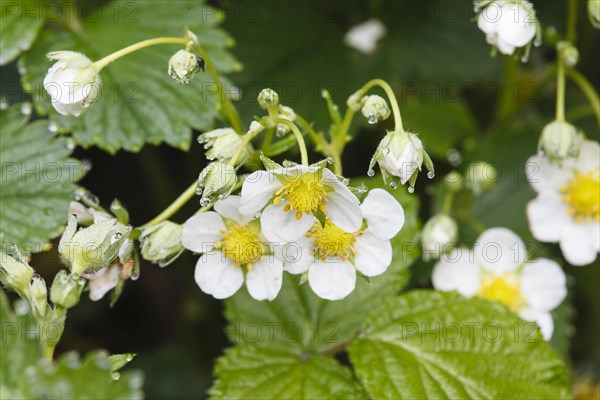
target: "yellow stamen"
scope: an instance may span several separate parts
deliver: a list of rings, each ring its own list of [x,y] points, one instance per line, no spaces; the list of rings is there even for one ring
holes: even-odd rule
[[[563,202],[568,205],[568,212],[578,222],[600,221],[600,170],[584,173],[576,172],[573,178],[565,185],[561,189]]]
[[[345,260],[352,255],[356,255],[357,253],[353,246],[356,241],[356,236],[358,236],[363,232],[349,233],[344,231],[338,227],[329,220],[327,220],[324,227],[318,222],[313,226],[306,237],[314,237],[313,242],[315,246],[313,253],[318,251],[320,259],[324,260],[328,257],[338,257]]]
[[[253,269],[253,263],[259,260],[266,250],[264,244],[260,241],[259,236],[257,231],[248,225],[241,226],[233,222],[227,223],[227,229],[221,242],[216,243],[215,248],[221,250],[225,256],[231,259],[237,266],[246,265],[248,270]]]
[[[307,172],[292,179],[276,192],[273,202],[277,206],[283,198],[287,199],[288,203],[284,208],[284,212],[292,210],[296,211],[296,218],[300,220],[302,212],[309,214],[318,210],[324,211],[325,207],[324,203],[327,198],[327,191],[320,175],[314,172]]]
[[[510,276],[498,277],[491,277],[483,278],[482,286],[478,294],[479,296],[492,301],[496,301],[504,304],[514,312],[518,312],[526,302],[520,291],[519,285],[515,278]]]

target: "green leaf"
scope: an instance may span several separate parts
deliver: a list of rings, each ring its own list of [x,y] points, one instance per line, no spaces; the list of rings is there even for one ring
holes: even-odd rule
[[[70,145],[66,139],[56,138],[50,133],[48,120],[39,120],[27,125],[29,117],[21,113],[19,104],[0,111],[0,136],[2,144],[0,151],[1,164],[0,169],[0,238],[3,243],[15,243],[26,252],[40,252],[48,240],[60,234],[67,217],[69,202],[77,187],[74,183],[83,175],[82,165],[75,159],[70,158]]]
[[[233,42],[227,34],[216,26],[222,15],[201,1],[146,1],[134,2],[123,0],[107,3],[93,15],[91,20],[82,22],[81,33],[57,32],[46,29],[34,47],[22,57],[21,63],[25,70],[23,81],[26,90],[38,93],[37,110],[43,114],[50,112],[50,119],[57,121],[61,130],[72,132],[77,142],[84,146],[96,145],[113,153],[120,149],[139,151],[145,143],[157,144],[164,142],[182,149],[189,149],[192,129],[207,130],[212,128],[217,111],[213,85],[208,73],[198,73],[190,85],[181,85],[167,75],[169,57],[184,46],[167,44],[149,47],[119,59],[102,70],[102,95],[81,117],[61,116],[53,110],[42,85],[43,78],[51,64],[45,57],[48,52],[58,50],[81,51],[94,61],[134,43],[151,38],[166,36],[181,37],[184,27],[188,26],[198,37],[200,42],[221,72],[229,72],[237,67],[237,63],[224,48]]]
[[[318,355],[306,357],[292,352],[284,346],[260,345],[241,345],[227,350],[226,355],[218,359],[215,371],[218,379],[209,391],[212,399],[295,399],[364,399],[366,395],[348,368],[341,366],[336,360]]]
[[[392,241],[394,252],[392,264],[384,274],[372,278],[370,283],[365,279],[358,278],[355,291],[344,299],[339,301],[322,300],[314,294],[307,283],[300,285],[300,277],[284,273],[283,286],[277,298],[271,302],[259,302],[250,297],[245,289],[241,290],[233,297],[225,301],[225,312],[229,322],[227,333],[233,342],[249,343],[264,342],[277,342],[300,349],[308,349],[312,351],[330,351],[352,339],[356,334],[365,316],[384,299],[398,293],[408,281],[409,272],[408,268],[416,256],[416,247],[415,243],[418,232],[418,221],[417,216],[418,202],[417,198],[400,189],[392,192],[404,207],[406,220],[404,227]],[[381,187],[383,182],[379,179],[366,179],[360,182],[369,187]]]
[[[400,399],[429,398],[569,398],[568,370],[558,355],[554,353],[543,339],[536,325],[522,321],[502,305],[475,298],[467,299],[457,294],[428,291],[415,291],[401,297],[388,300],[365,321],[360,338],[349,347],[350,357],[357,375],[372,398],[393,398]]]
[[[17,58],[22,52],[28,50],[36,39],[45,21],[47,10],[45,2],[38,0],[22,0],[18,1],[3,1],[0,7],[0,18],[2,22],[0,25],[0,65],[5,65]]]

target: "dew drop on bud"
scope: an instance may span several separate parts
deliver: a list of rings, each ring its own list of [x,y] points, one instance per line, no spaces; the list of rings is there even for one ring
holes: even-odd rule
[[[223,200],[224,199],[224,195],[223,194],[219,194],[218,196],[218,200]]]
[[[332,157],[328,157],[326,160],[326,161],[328,164],[332,164],[334,163],[334,159]]]
[[[432,179],[436,176],[435,175],[434,171],[430,171],[427,173],[427,177],[430,179]]]
[[[131,280],[134,281],[138,280],[139,276],[139,273],[135,271],[133,272],[132,273],[130,277]]]
[[[350,180],[348,178],[344,178],[342,181],[343,184],[347,186],[348,184],[349,186]]]
[[[116,381],[120,379],[121,375],[119,372],[115,371],[114,370],[111,374],[112,379]]]
[[[390,149],[391,148],[387,147],[385,148],[384,148],[383,152],[385,153],[383,154],[388,154],[390,153]]]
[[[211,199],[207,197],[203,197],[200,201],[200,205],[204,207],[208,206],[211,202]]]
[[[195,194],[199,196],[201,195],[203,191],[202,188],[197,188],[195,193],[197,193]]]
[[[378,121],[378,119],[376,115],[374,114],[369,114],[367,120],[369,124],[376,124]]]
[[[375,173],[374,169],[370,169],[367,171],[367,175],[370,177],[372,177],[376,174]]]
[[[410,193],[414,193],[414,189],[415,190],[413,186],[409,186],[411,187],[408,187],[408,192]]]

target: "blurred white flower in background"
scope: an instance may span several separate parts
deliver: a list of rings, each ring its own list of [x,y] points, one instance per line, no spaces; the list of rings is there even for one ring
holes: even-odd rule
[[[547,158],[536,155],[528,160],[526,171],[528,179],[538,196],[527,204],[527,215],[533,236],[538,240],[543,242],[558,243],[566,260],[572,265],[579,266],[591,263],[595,260],[600,249],[600,144],[591,140],[582,140],[578,158],[574,160],[567,160],[561,166],[551,163]]]
[[[369,55],[374,53],[377,47],[377,43],[386,33],[386,29],[382,22],[376,19],[371,19],[369,20],[354,26],[346,33],[344,40],[347,45],[365,54]]]
[[[537,33],[537,21],[532,4],[527,1],[521,0],[499,0],[488,2],[476,1],[475,6],[476,12],[480,11],[477,21],[478,28],[486,34],[486,40],[489,44],[494,46],[502,53],[508,55],[512,55],[516,48],[524,47],[534,39]]]
[[[554,325],[550,311],[556,308],[564,299],[567,293],[565,274],[556,262],[543,258],[527,261],[527,249],[520,237],[507,228],[491,228],[482,233],[477,240],[474,249],[458,248],[442,258],[434,267],[432,278],[434,288],[443,291],[457,291],[462,295],[467,297],[478,296],[493,301],[501,302],[526,321],[537,322],[546,341],[552,337]]]

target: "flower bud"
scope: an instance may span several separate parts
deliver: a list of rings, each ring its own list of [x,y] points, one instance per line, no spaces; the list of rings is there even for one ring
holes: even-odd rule
[[[97,222],[86,228],[81,228],[77,231],[77,222],[75,216],[70,216],[68,222],[67,226],[60,240],[58,250],[65,264],[71,267],[71,273],[79,275],[86,273],[91,273],[107,265],[118,256],[119,250],[123,242],[126,240],[131,228],[120,223],[114,218],[107,219]]]
[[[291,122],[295,121],[296,115],[292,108],[287,106],[279,105],[279,117],[283,119],[287,120]],[[291,128],[286,124],[282,123],[278,123],[276,127],[276,136],[280,137],[290,132]]]
[[[168,74],[180,84],[189,84],[197,71],[200,69],[198,58],[195,54],[185,50],[179,50],[170,58],[168,68]]]
[[[380,143],[371,161],[370,166],[369,175],[372,175],[372,169],[375,163],[379,164],[383,177],[386,182],[392,177],[399,178],[400,184],[410,183],[409,191],[414,191],[414,184],[424,161],[429,172],[428,176],[433,177],[433,165],[429,157],[426,153],[420,140],[417,136],[411,133],[403,132],[389,132]],[[395,186],[395,180],[392,180],[391,186]]]
[[[563,121],[553,121],[544,127],[538,146],[538,150],[542,152],[551,162],[562,163],[566,158],[578,156],[580,147],[581,137],[577,132],[575,126]]]
[[[92,223],[94,218],[92,213],[90,212],[88,208],[81,203],[76,201],[71,201],[69,205],[68,214],[66,215],[75,215],[78,223],[84,225]]]
[[[30,266],[23,262],[19,261],[3,252],[0,252],[0,282],[5,286],[15,291],[23,296],[27,292],[31,280],[33,276],[33,270]]]
[[[448,173],[444,179],[444,183],[447,189],[451,192],[456,193],[462,190],[464,186],[464,180],[461,174],[457,171],[452,171]]]
[[[53,304],[68,309],[74,307],[79,301],[82,292],[85,286],[85,279],[81,278],[78,276],[68,274],[66,270],[62,270],[55,276],[50,293],[50,298]]]
[[[588,14],[590,21],[592,24],[596,29],[600,29],[600,0],[588,0]]]
[[[50,96],[52,104],[56,111],[63,115],[69,115],[80,116],[86,109],[91,104],[99,98],[101,82],[99,72],[94,66],[91,60],[84,55],[80,53],[69,51],[55,51],[47,54],[48,59],[57,61],[48,71],[43,82],[44,87]]]
[[[390,110],[387,103],[385,99],[377,95],[371,95],[367,96],[362,107],[362,113],[367,119],[369,124],[374,124],[380,121],[388,118],[390,114]]]
[[[207,159],[211,160],[228,161],[237,151],[243,142],[243,138],[232,129],[230,128],[222,128],[204,133],[198,137],[199,143],[202,143],[207,150],[205,154]],[[252,154],[253,150],[251,145],[247,144],[244,149],[237,162],[241,163]]]
[[[458,237],[458,225],[452,218],[445,214],[437,214],[426,222],[423,228],[421,241],[423,249],[423,259],[426,261],[439,258],[443,254],[452,248]]]
[[[277,106],[279,103],[279,97],[277,93],[272,89],[266,88],[261,91],[258,96],[258,102],[262,109],[267,109],[270,107]]]
[[[229,195],[233,189],[237,181],[237,174],[235,168],[227,163],[217,161],[209,164],[200,172],[198,185],[202,192],[201,205],[206,206],[215,200],[215,196],[220,199]]]
[[[32,280],[29,289],[29,297],[28,297],[32,311],[36,315],[36,319],[44,317],[46,313],[47,307],[47,290],[45,282],[41,277],[35,276]]]
[[[362,107],[366,99],[366,95],[365,97],[360,89],[348,97],[347,101],[347,105],[351,110],[355,112],[359,111]]]
[[[164,221],[144,229],[139,239],[141,243],[141,251],[143,258],[149,261],[157,263],[162,267],[166,266],[176,259],[182,253],[183,249],[181,241],[181,237],[183,226],[169,221]]]
[[[466,173],[466,187],[471,190],[472,190],[475,195],[479,195],[484,190],[492,189],[498,180],[498,176],[496,168],[487,162],[480,161],[469,164]]]

